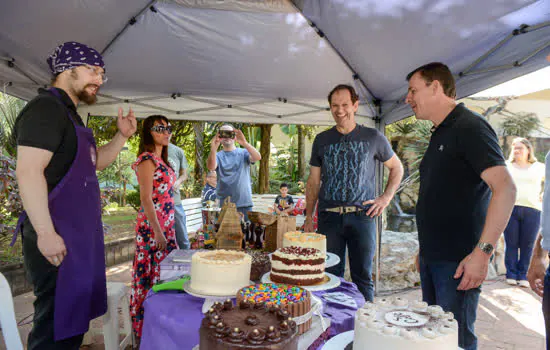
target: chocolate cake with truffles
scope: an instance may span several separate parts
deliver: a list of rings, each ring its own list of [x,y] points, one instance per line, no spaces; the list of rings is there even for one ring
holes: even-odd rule
[[[286,311],[274,306],[269,306],[265,303],[255,303],[247,301],[242,301],[236,307],[231,300],[227,300],[223,303],[217,302],[205,315],[199,331],[200,337],[199,350],[244,350],[248,349],[263,350],[297,350],[298,340],[297,334],[298,328],[295,322]]]

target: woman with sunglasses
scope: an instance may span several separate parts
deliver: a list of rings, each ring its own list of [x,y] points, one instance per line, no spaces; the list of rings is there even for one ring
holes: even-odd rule
[[[140,190],[141,207],[137,215],[136,232],[136,248],[132,271],[133,283],[130,303],[133,329],[139,344],[142,331],[143,317],[143,302],[150,288],[159,281],[160,271],[160,263],[173,249],[177,249],[174,222],[174,216],[173,185],[176,179],[176,174],[170,166],[168,160],[168,147],[172,130],[167,118],[160,115],[154,115],[144,119],[138,157],[132,167],[136,172]]]

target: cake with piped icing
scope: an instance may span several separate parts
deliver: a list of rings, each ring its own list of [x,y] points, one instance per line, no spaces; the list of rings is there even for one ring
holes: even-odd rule
[[[297,286],[273,283],[262,283],[247,286],[241,289],[237,294],[237,305],[242,301],[246,301],[254,303],[265,303],[270,307],[275,307],[287,311],[291,317],[298,320],[302,317],[307,318],[298,325],[299,334],[302,334],[311,328],[312,317],[306,317],[311,309],[311,297],[310,292]]]
[[[283,310],[262,302],[256,303],[243,300],[236,307],[230,299],[223,303],[217,302],[205,315],[201,323],[199,334],[199,350],[245,350],[249,349],[260,350],[298,350],[297,326],[296,322]]]
[[[436,305],[430,306],[426,303],[421,301],[414,301],[410,303],[406,299],[389,297],[380,299],[373,303],[368,302],[357,311],[355,318],[355,328],[353,346],[353,350],[388,349],[429,350],[458,350],[458,325],[451,312],[445,312],[441,307]]]
[[[280,283],[303,286],[311,285],[323,282],[325,278],[325,266],[326,254],[318,250],[320,249],[291,246],[278,249],[272,254],[271,271],[270,278],[272,282]]]

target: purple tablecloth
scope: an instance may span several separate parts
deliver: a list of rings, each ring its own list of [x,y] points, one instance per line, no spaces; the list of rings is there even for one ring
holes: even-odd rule
[[[144,303],[145,312],[141,345],[141,350],[158,349],[164,350],[179,349],[185,350],[191,349],[199,343],[199,333],[200,323],[203,317],[202,310],[204,299],[195,297],[182,292],[167,292],[155,293],[150,291]],[[326,291],[312,292],[323,301],[323,315],[331,319],[330,336],[354,329],[354,316],[356,309],[332,302],[327,302],[321,295],[330,292],[341,292],[352,297],[360,308],[365,301],[355,284],[342,280],[340,287]]]

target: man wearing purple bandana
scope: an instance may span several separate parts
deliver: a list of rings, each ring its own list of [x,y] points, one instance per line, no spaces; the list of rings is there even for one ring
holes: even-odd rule
[[[17,180],[25,211],[20,216],[16,232],[22,232],[24,260],[28,277],[33,284],[35,294],[33,327],[28,339],[28,349],[78,349],[91,319],[103,315],[107,309],[104,244],[101,217],[100,194],[96,171],[103,169],[113,162],[126,141],[136,130],[136,120],[132,110],[124,117],[120,108],[117,122],[118,130],[112,141],[101,147],[96,146],[91,130],[86,127],[77,112],[78,103],[94,104],[100,86],[106,81],[104,63],[100,54],[92,48],[76,42],[67,42],[57,47],[47,61],[53,75],[51,90],[39,89],[39,95],[28,103],[17,118],[14,131],[17,138]]]

